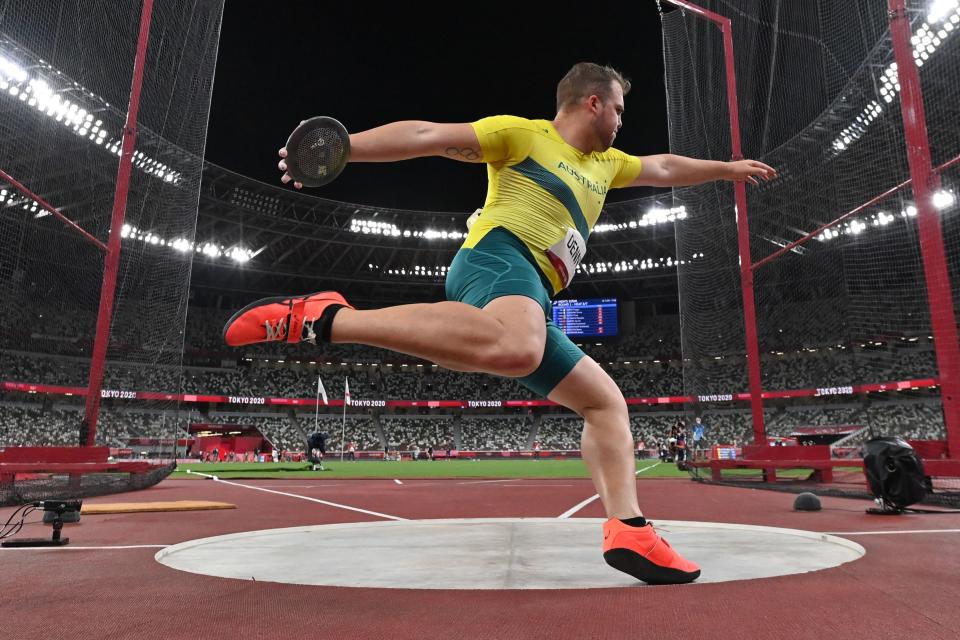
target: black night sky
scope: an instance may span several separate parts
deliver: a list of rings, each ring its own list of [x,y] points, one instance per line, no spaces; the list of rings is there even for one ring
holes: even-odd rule
[[[499,7],[468,5],[425,12],[408,2],[385,7],[363,3],[226,3],[209,124],[206,158],[213,163],[264,182],[280,185],[276,152],[299,121],[316,114],[339,118],[352,133],[397,120],[413,119],[452,122],[472,121],[488,115],[510,114],[534,118],[554,117],[556,84],[573,63],[585,60],[618,67],[633,83],[617,147],[636,156],[668,151],[659,14],[653,0],[632,3],[559,5],[513,3]],[[351,164],[335,183],[309,192],[322,197],[377,206],[445,211],[470,211],[481,204],[485,193],[485,167],[429,158],[392,164]],[[609,201],[640,197],[647,193],[637,189],[612,192]]]

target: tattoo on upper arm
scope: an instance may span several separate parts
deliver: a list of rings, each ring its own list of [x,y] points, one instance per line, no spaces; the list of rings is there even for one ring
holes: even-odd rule
[[[468,147],[460,148],[452,146],[445,149],[445,155],[454,159],[461,159],[469,161],[481,161],[481,154],[479,150],[474,148]]]

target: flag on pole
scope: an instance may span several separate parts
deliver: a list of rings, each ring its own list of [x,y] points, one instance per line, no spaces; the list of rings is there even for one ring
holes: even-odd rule
[[[345,377],[345,392],[344,399],[345,405],[351,405],[351,400],[349,387],[348,378]]]
[[[318,396],[322,397],[324,405],[328,405],[328,398],[324,386],[323,386],[321,377],[318,376],[318,385],[317,389]]]

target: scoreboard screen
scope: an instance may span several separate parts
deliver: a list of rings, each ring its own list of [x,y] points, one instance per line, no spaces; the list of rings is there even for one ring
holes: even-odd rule
[[[612,337],[618,334],[618,306],[616,298],[604,298],[602,299],[579,299],[557,300],[553,302],[552,319],[566,335],[573,337]]]

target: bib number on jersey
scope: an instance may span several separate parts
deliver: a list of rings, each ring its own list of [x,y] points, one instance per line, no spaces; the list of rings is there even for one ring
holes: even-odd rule
[[[586,253],[586,242],[577,230],[573,228],[568,228],[566,235],[563,239],[546,250],[547,257],[560,277],[564,288],[568,287],[576,272],[576,268],[582,261]]]

